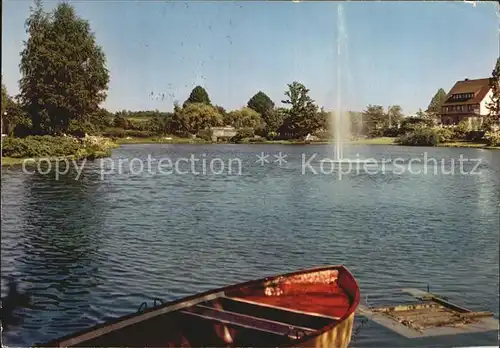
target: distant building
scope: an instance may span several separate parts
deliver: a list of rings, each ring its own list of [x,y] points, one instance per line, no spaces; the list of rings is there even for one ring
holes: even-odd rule
[[[488,104],[491,100],[493,92],[491,86],[490,78],[472,80],[466,79],[461,81],[457,81],[448,94],[446,99],[441,108],[441,123],[444,125],[455,125],[466,119],[469,121],[469,125],[472,123],[480,125],[483,121],[484,116],[489,114]]]
[[[212,141],[216,142],[219,140],[226,140],[231,138],[237,135],[237,131],[234,127],[230,126],[226,126],[224,127],[214,127],[210,128],[210,134]]]

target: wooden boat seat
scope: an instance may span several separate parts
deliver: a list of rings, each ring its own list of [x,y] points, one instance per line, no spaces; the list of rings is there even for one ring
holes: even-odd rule
[[[282,307],[274,306],[267,304],[250,301],[244,299],[228,297],[219,297],[219,298],[202,303],[202,305],[223,310],[282,323],[293,326],[318,330],[338,320],[340,318],[326,316],[313,313],[309,313]]]
[[[316,331],[316,329],[306,327],[296,326],[284,323],[243,314],[198,304],[181,311],[181,313],[198,317],[243,328],[260,331],[282,336],[287,336],[293,339],[297,339]]]

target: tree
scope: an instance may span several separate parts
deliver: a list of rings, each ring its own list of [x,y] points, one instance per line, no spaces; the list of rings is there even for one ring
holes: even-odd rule
[[[7,90],[2,80],[1,89],[1,94],[2,92],[1,100],[1,113],[3,119],[7,106],[8,102],[9,104],[10,99],[8,95]]]
[[[285,126],[289,132],[293,133],[299,137],[312,133],[316,130],[321,127],[321,119],[318,115],[318,108],[308,94],[309,90],[302,84],[296,81],[288,85],[289,90],[284,92],[287,98],[281,102],[292,106],[287,111],[288,116],[285,120]]]
[[[28,118],[26,114],[22,108],[17,101],[9,96],[6,87],[2,82],[2,95],[1,108],[2,128],[1,130],[2,134],[12,135],[23,136],[27,135],[31,127],[31,123]]]
[[[274,133],[281,126],[282,122],[282,118],[279,112],[274,109],[275,105],[273,101],[263,92],[259,91],[249,100],[247,104],[248,108],[252,109],[260,114],[265,124],[265,128],[264,130],[266,134]]]
[[[363,113],[363,121],[368,135],[374,137],[382,135],[384,126],[385,126],[387,119],[387,115],[384,111],[383,106],[377,105],[368,105],[366,110]]]
[[[399,105],[393,105],[388,107],[387,116],[387,122],[386,126],[389,128],[393,128],[393,127],[397,126],[398,123],[400,123],[404,115],[403,114],[402,107]]]
[[[130,128],[130,123],[128,119],[125,116],[123,112],[117,112],[114,118],[113,122],[113,126],[119,128],[127,129]]]
[[[277,131],[282,125],[285,118],[287,114],[286,109],[282,108],[274,108],[266,112],[266,114],[262,115],[263,122],[265,123],[265,132],[267,135],[271,135],[277,132]]]
[[[273,109],[275,105],[273,101],[264,93],[264,92],[260,91],[259,92],[255,94],[252,98],[250,98],[247,104],[247,107],[254,110],[263,116]]]
[[[363,115],[361,112],[349,111],[348,113],[350,121],[350,126],[351,134],[356,137],[362,136],[364,131],[363,126],[364,128],[363,119]]]
[[[416,112],[416,117],[420,119],[426,118],[426,113],[422,111],[423,110],[419,108],[419,111]]]
[[[200,86],[196,86],[191,92],[188,98],[184,103],[184,108],[187,104],[192,103],[201,103],[209,105],[211,105],[211,103],[207,92],[204,88]]]
[[[104,52],[96,43],[94,35],[90,29],[89,23],[77,16],[73,7],[66,3],[59,4],[50,16],[44,12],[40,0],[35,0],[35,7],[31,9],[31,13],[26,22],[28,40],[24,42],[24,48],[21,54],[20,71],[21,69],[20,92],[21,101],[33,121],[33,128],[36,133],[44,133],[57,134],[66,131],[71,121],[84,122],[88,120],[89,115],[97,111],[101,102],[105,101],[109,78]]]
[[[432,98],[426,111],[427,117],[432,118],[435,122],[439,121],[439,115],[441,111],[441,107],[444,103],[446,101],[447,93],[443,90],[445,89],[440,88]]]
[[[259,113],[252,109],[247,107],[240,110],[235,110],[228,113],[225,118],[224,123],[232,126],[236,128],[246,128],[259,129],[264,127],[264,123]]]
[[[491,100],[487,106],[489,110],[489,114],[486,121],[488,128],[489,128],[494,124],[500,123],[500,58],[497,58],[496,64],[494,69],[492,72],[492,77],[490,80],[490,84],[493,92]]]
[[[202,103],[188,103],[182,110],[174,113],[172,121],[173,122],[176,133],[183,135],[196,135],[201,130],[212,127],[221,126],[222,124],[222,117],[213,106]]]

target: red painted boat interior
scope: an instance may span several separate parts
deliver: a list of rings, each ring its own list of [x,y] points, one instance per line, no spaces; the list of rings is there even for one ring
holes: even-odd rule
[[[352,297],[339,283],[339,270],[327,270],[319,272],[298,275],[277,280],[276,282],[266,286],[259,286],[254,288],[242,289],[229,294],[230,297],[240,298],[249,301],[281,307],[316,314],[340,318],[344,316],[349,310],[353,301]]]
[[[101,326],[82,333],[49,343],[48,346],[73,346],[100,347],[104,346],[153,347],[197,347],[202,346],[221,347],[244,346],[262,347],[277,346],[292,346],[296,342],[303,342],[340,323],[353,313],[359,301],[359,289],[352,275],[344,267],[331,267],[319,270],[310,270],[226,288],[209,298],[207,294],[186,300],[186,305],[179,304],[179,309],[156,315],[151,315],[162,308],[154,309],[147,313],[131,316],[115,323]],[[168,305],[161,307],[168,309]]]

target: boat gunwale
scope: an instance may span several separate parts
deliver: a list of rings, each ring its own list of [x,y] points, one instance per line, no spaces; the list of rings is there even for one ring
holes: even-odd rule
[[[293,272],[285,273],[252,280],[202,292],[167,302],[158,306],[146,309],[139,313],[137,312],[128,314],[112,320],[95,325],[83,330],[57,338],[47,342],[33,345],[35,347],[55,347],[77,345],[81,343],[109,333],[154,317],[178,310],[210,300],[225,296],[226,292],[256,285],[271,281],[281,277],[290,277],[296,275],[331,270],[339,270],[339,278],[341,273],[349,278],[355,286],[357,291],[354,295],[344,289],[341,284],[337,284],[350,299],[350,305],[345,314],[336,321],[317,330],[313,334],[307,335],[293,342],[294,346],[307,341],[324,333],[331,330],[340,323],[347,319],[350,315],[354,313],[360,302],[360,295],[359,286],[355,278],[343,264],[339,265],[322,266],[298,270]],[[190,305],[190,301],[196,301]],[[114,327],[112,331],[108,329]],[[165,310],[173,308],[172,310]]]

